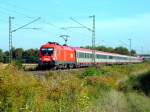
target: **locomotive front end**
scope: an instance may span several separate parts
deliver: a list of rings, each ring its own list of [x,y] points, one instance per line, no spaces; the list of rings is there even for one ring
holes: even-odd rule
[[[44,47],[45,46],[41,47],[40,52],[39,62],[39,66],[46,67],[54,67],[55,66],[55,62],[54,51],[54,47],[52,47],[48,46]]]

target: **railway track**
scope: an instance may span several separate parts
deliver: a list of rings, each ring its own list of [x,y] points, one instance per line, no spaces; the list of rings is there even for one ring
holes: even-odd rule
[[[80,68],[66,69],[56,69],[58,70],[52,69],[40,69],[37,68],[33,69],[26,69],[25,72],[30,73],[36,76],[43,76],[50,73],[56,74],[54,73],[59,74],[67,74],[71,72],[77,72],[82,71],[86,68]]]

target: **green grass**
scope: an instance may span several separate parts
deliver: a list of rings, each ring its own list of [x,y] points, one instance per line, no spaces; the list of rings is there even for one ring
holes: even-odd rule
[[[140,93],[144,93],[146,95],[150,97],[150,71],[149,71],[147,72],[146,72],[140,75],[136,76],[130,76],[128,80],[126,80],[121,86],[120,84],[120,89],[124,91],[125,92],[132,91],[136,91]]]
[[[150,72],[150,63],[145,63],[141,64],[121,65],[108,66],[93,68],[89,68],[76,70],[65,71],[67,70],[61,71],[56,72],[52,71],[46,73],[42,76],[40,78],[32,75],[31,73],[27,73],[22,70],[20,70],[13,64],[3,68],[0,67],[0,112],[61,112],[150,112],[150,107],[149,109],[150,101],[149,92]]]

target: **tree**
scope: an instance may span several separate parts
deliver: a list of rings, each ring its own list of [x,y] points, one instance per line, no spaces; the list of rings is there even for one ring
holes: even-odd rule
[[[100,46],[96,46],[94,49],[95,50],[107,52],[116,53],[125,55],[129,55],[130,54],[127,48],[120,46],[121,47],[116,47],[115,49],[111,47]],[[90,46],[86,46],[84,47],[80,47],[82,48],[91,49],[92,51],[93,48]],[[133,54],[135,54],[135,51],[133,51]]]
[[[22,48],[18,48],[14,50],[14,58],[18,60],[22,60],[23,56],[22,58],[24,50]]]
[[[113,52],[115,50],[111,47],[100,46],[96,46],[94,49],[95,50],[107,52]],[[80,47],[82,48],[91,49],[92,51],[93,48],[90,46],[86,46],[84,47]]]
[[[7,63],[9,62],[9,51],[5,51],[3,54],[4,58],[3,56],[4,60],[2,61],[5,63]]]
[[[120,46],[121,47],[116,47],[114,50],[115,53],[126,55],[129,55],[129,52],[127,48]]]
[[[136,51],[135,50],[131,50],[131,52],[130,52],[132,56],[135,56],[136,55]]]
[[[3,57],[3,52],[0,48],[0,62],[3,62],[4,58]]]
[[[23,59],[25,63],[37,63],[38,62],[39,50],[37,49],[27,49],[29,50],[25,50],[23,53]]]
[[[99,46],[95,47],[95,50],[107,52],[113,52],[115,50],[111,47]]]

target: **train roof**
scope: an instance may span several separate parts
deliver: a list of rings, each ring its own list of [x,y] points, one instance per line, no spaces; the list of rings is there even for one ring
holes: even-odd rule
[[[66,50],[74,50],[74,48],[66,45],[61,45],[55,42],[49,42],[41,46],[41,48],[44,47],[46,48],[51,47],[64,48]]]
[[[117,56],[126,57],[139,58],[137,57],[125,55],[114,53],[107,52],[101,51],[100,51],[95,50],[97,54],[106,55]],[[92,53],[92,50],[78,47],[75,47],[74,49],[81,52]]]
[[[72,47],[65,45],[61,45],[56,42],[48,42],[48,43],[41,46],[42,47],[48,47],[52,46],[60,48],[64,48],[66,50],[74,50],[82,52],[91,53],[92,53],[92,50],[78,47]],[[114,53],[107,52],[94,50],[96,51],[96,54],[107,55],[115,56],[124,57],[138,58],[139,58],[141,57],[137,57],[125,55]]]

